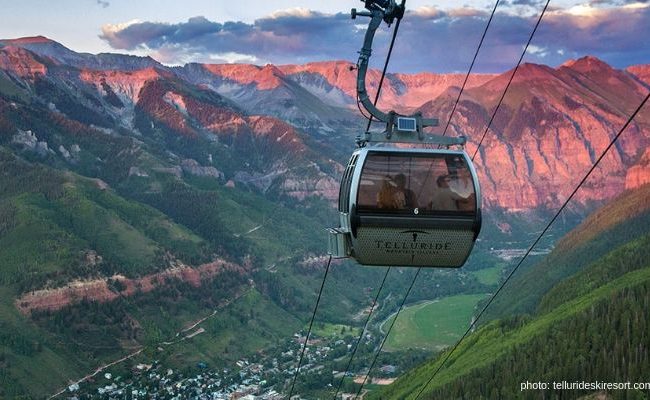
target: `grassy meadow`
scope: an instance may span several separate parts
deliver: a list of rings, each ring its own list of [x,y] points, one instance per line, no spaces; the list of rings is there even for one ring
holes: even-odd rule
[[[482,294],[475,294],[471,295],[462,295],[450,296],[437,300],[424,302],[404,308],[401,313],[385,345],[385,350],[399,350],[409,348],[421,348],[431,350],[440,350],[455,343],[462,335],[470,324],[475,307],[486,295]],[[394,314],[382,324],[382,329],[387,330],[394,317]]]

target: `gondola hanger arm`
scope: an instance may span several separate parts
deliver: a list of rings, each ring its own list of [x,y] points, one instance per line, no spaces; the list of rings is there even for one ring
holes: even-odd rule
[[[371,116],[386,124],[386,129],[382,134],[366,132],[364,139],[359,138],[358,143],[391,141],[395,142],[430,143],[446,146],[458,145],[463,146],[467,140],[463,137],[445,138],[441,136],[423,134],[423,128],[428,127],[438,126],[438,118],[424,118],[419,112],[411,115],[401,115],[393,110],[386,112],[382,111],[370,100],[366,85],[366,77],[372,50],[372,46],[375,34],[382,22],[391,25],[395,20],[399,20],[403,17],[405,9],[405,0],[398,5],[395,0],[363,0],[366,11],[360,11],[352,9],[351,16],[353,20],[360,16],[371,18],[365,35],[363,46],[359,52],[359,58],[356,66],[357,72],[357,95],[361,104]]]

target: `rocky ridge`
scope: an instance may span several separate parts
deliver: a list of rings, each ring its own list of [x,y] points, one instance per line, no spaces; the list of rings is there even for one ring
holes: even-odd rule
[[[140,293],[146,293],[164,285],[171,279],[183,281],[195,287],[201,286],[204,281],[211,279],[225,271],[237,272],[243,274],[251,266],[242,266],[221,260],[216,260],[212,262],[193,267],[181,264],[157,273],[151,274],[135,279],[131,279],[121,275],[115,275],[110,277],[76,281],[70,282],[64,287],[40,289],[24,294],[15,300],[16,307],[24,314],[29,314],[35,311],[55,311],[83,301],[104,303],[112,301],[120,297],[128,297]]]

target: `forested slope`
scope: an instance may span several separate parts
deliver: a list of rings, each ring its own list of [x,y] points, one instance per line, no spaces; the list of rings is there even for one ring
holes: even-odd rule
[[[542,298],[552,287],[602,257],[616,247],[633,240],[644,234],[650,224],[650,185],[645,185],[636,190],[627,192],[596,211],[575,229],[559,240],[554,251],[539,264],[524,264],[503,291],[496,299],[485,314],[485,321],[516,314],[534,312]]]

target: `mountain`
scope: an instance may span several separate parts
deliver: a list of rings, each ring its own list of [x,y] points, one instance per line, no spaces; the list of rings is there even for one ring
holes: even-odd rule
[[[95,55],[87,53],[78,53],[71,50],[57,42],[42,36],[14,39],[0,39],[0,47],[17,47],[22,48],[61,64],[68,65],[72,65],[78,68],[85,68],[97,70],[114,70],[131,71],[162,66],[161,64],[149,57],[140,57],[120,54],[102,53]]]
[[[8,67],[3,70],[18,78],[28,78],[19,83],[27,92],[33,89],[45,105],[84,123],[110,129],[117,126],[121,129],[139,129],[145,133],[158,123],[164,129],[173,132],[168,139],[179,133],[188,137],[209,136],[241,151],[250,151],[263,157],[265,152],[253,151],[269,142],[268,135],[275,135],[269,149],[278,148],[278,152],[304,152],[305,156],[293,161],[311,165],[305,168],[316,168],[313,174],[315,179],[308,183],[291,172],[294,166],[267,159],[255,163],[255,170],[227,171],[230,178],[240,179],[245,183],[259,181],[261,186],[268,186],[267,170],[272,169],[270,176],[286,176],[287,189],[302,197],[301,192],[314,190],[331,198],[338,196],[330,190],[337,184],[333,178],[318,171],[313,161],[321,158],[309,149],[314,139],[299,134],[294,127],[270,116],[258,117],[243,110],[235,103],[210,90],[192,85],[180,79],[168,68],[156,66],[135,70],[93,70],[86,67],[88,63],[83,62],[83,68],[61,65],[47,58],[48,50],[38,56],[24,49],[9,46],[0,49],[0,62]],[[328,160],[321,160],[326,169],[333,167]],[[210,159],[209,154],[204,153],[204,160]]]
[[[564,270],[564,278],[554,278],[544,291],[539,307],[529,316],[511,316],[489,322],[471,334],[463,341],[432,381],[433,374],[447,354],[443,352],[439,357],[402,376],[392,385],[371,395],[372,399],[414,399],[421,390],[423,398],[538,398],[541,393],[550,396],[577,398],[581,396],[609,394],[614,398],[644,398],[648,392],[631,387],[620,391],[594,387],[567,389],[553,386],[553,382],[617,382],[622,381],[641,382],[647,374],[649,354],[647,331],[646,306],[649,300],[650,274],[649,252],[650,236],[648,221],[650,214],[647,203],[650,184],[633,191],[627,192],[591,216],[559,243],[549,258],[578,259],[588,254],[590,259],[574,270]],[[555,263],[546,260],[532,269],[562,268]],[[527,382],[546,382],[545,390],[525,386]],[[518,293],[519,298],[532,297],[539,299],[538,294],[523,290]],[[622,240],[618,237],[621,232],[635,232]],[[598,249],[599,255],[586,253],[585,248]],[[499,295],[512,299],[513,293],[504,291]],[[509,286],[517,286],[518,282],[512,281]]]
[[[357,74],[355,65],[345,61],[317,62],[300,65],[286,65],[278,67],[282,72],[315,94],[321,96],[325,96],[333,103],[350,106],[356,104],[356,90]],[[449,88],[461,87],[465,76],[461,74],[447,74],[443,75],[428,73],[409,74],[387,73],[384,82],[378,104],[382,108],[394,109],[406,113],[413,110],[429,100],[438,96]],[[370,96],[374,99],[381,74],[379,70],[371,69],[367,72],[366,82]],[[466,88],[477,86],[491,79],[494,75],[484,74],[474,74],[468,80]]]
[[[349,109],[325,101],[317,94],[313,93],[286,75],[277,66],[269,65],[262,67],[250,65],[207,65],[189,64],[175,72],[189,82],[215,91],[233,100],[249,113],[272,115],[287,121],[300,128],[314,131],[324,135],[330,135],[338,129],[343,128],[349,129],[348,125],[358,125],[357,119]]]
[[[10,72],[21,78],[33,78],[38,74],[45,75],[47,72],[47,67],[41,62],[37,58],[34,54],[20,47],[8,46],[2,48],[2,52],[0,54],[0,61],[3,72]]]
[[[497,206],[512,210],[524,210],[533,207],[553,208],[567,196],[566,188],[576,184],[597,158],[647,94],[648,88],[624,71],[616,70],[591,56],[567,63],[556,69],[540,65],[524,64],[520,67],[477,155],[476,162],[481,180],[486,206]],[[610,199],[627,188],[635,187],[646,182],[647,177],[634,172],[635,166],[647,165],[645,151],[648,147],[650,112],[646,106],[635,119],[611,153],[605,158],[591,180],[579,194],[579,202]],[[470,88],[461,100],[451,125],[452,132],[463,133],[469,137],[468,152],[473,154],[512,72],[508,71],[479,87]],[[449,97],[438,97],[419,108],[427,115],[440,115],[443,122],[447,120],[452,104]]]

